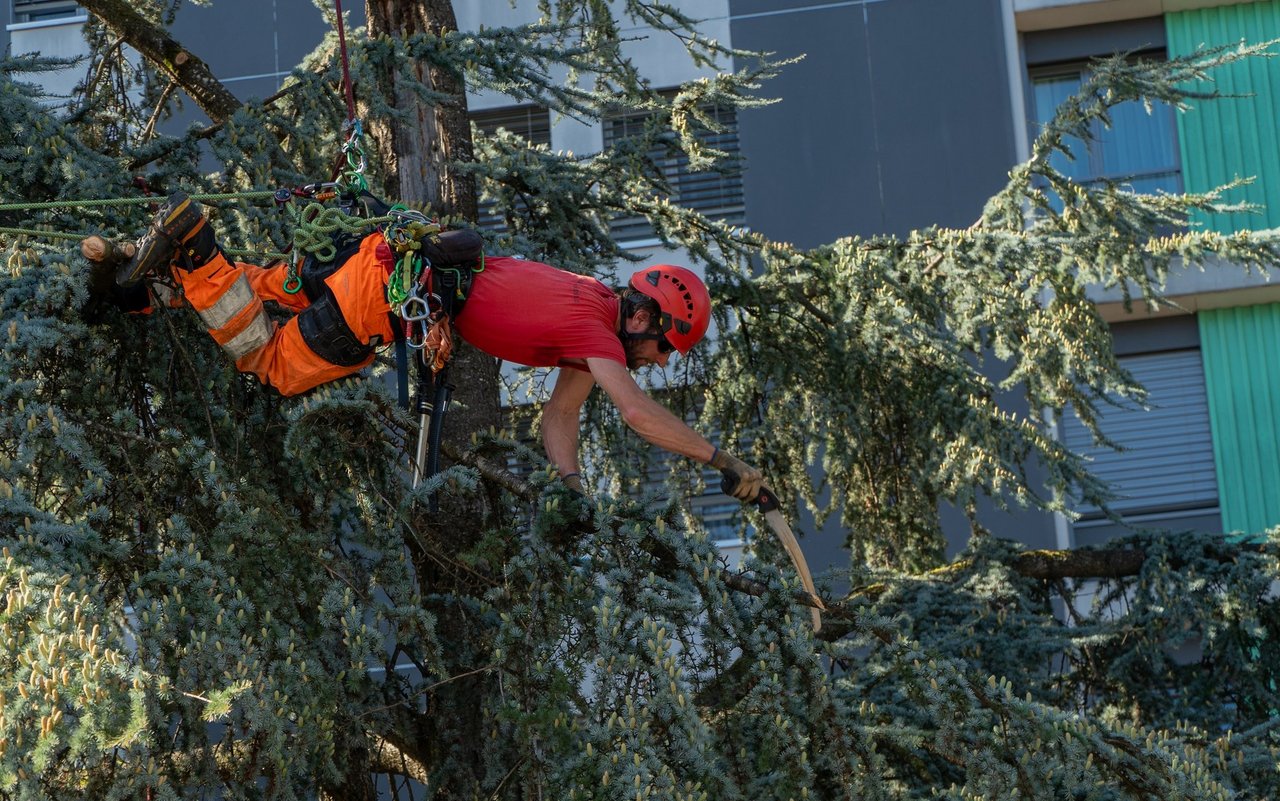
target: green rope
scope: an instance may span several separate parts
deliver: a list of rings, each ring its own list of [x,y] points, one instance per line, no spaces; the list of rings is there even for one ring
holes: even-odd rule
[[[28,229],[0,227],[0,234],[10,234],[22,236],[29,236],[53,239],[82,240],[89,235],[81,234],[60,232],[35,229]]]
[[[253,263],[263,263],[273,261],[291,261],[293,257],[289,253],[256,250],[227,248],[223,247],[222,251],[225,256],[234,257],[238,261],[249,261]]]
[[[78,241],[87,238],[89,234],[62,232],[47,230],[0,227],[0,234],[6,234],[51,239],[74,240]],[[240,260],[268,261],[279,260],[286,260],[291,258],[289,254],[278,252],[229,248],[220,248],[225,255],[235,257]]]
[[[65,200],[31,203],[18,203],[0,204],[0,211],[21,211],[60,208],[84,208],[120,205],[135,205],[162,202],[163,198],[151,196],[146,197],[111,198],[74,200]],[[193,194],[188,196],[196,201],[251,200],[273,198],[275,193],[269,189],[249,192],[202,194]]]
[[[388,279],[386,289],[386,296],[390,308],[398,312],[411,293],[413,285],[420,277],[424,263],[416,251],[408,251],[398,259],[394,269]]]
[[[365,218],[344,213],[341,209],[325,206],[317,202],[312,202],[299,209],[295,222],[293,242],[295,249],[314,254],[322,261],[330,260],[337,254],[332,238],[337,232],[355,233],[393,221],[393,216]]]
[[[318,261],[331,261],[337,254],[334,235],[340,232],[356,234],[367,228],[373,228],[396,219],[392,216],[364,218],[345,213],[339,208],[327,207],[317,201],[298,208],[295,219],[293,240],[295,252],[313,254]],[[290,260],[282,290],[289,294],[295,294],[303,288],[296,260]]]

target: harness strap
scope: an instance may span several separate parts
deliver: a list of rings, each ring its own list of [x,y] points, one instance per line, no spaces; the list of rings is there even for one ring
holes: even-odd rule
[[[296,317],[303,342],[314,352],[326,361],[339,366],[353,367],[370,358],[379,343],[374,340],[367,344],[360,341],[345,319],[333,295],[329,292],[314,301]]]
[[[410,409],[410,398],[408,382],[408,366],[409,360],[407,340],[405,335],[403,321],[393,313],[389,312],[388,316],[391,330],[393,331],[398,395],[398,403],[401,408],[406,410]]]

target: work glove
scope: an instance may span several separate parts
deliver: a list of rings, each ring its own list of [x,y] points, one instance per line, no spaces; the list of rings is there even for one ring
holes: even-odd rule
[[[115,279],[117,270],[121,262],[131,257],[133,244],[122,246],[98,236],[91,236],[82,241],[81,248],[89,267],[87,284],[88,298],[81,310],[81,318],[88,323],[99,323],[105,316],[108,308],[114,307],[126,312],[142,311],[150,304],[149,292],[143,283],[127,289],[118,286]]]
[[[574,547],[578,541],[596,533],[595,518],[596,505],[584,491],[580,478],[577,474],[571,474],[560,479],[568,490],[569,502],[562,505],[566,523],[559,533],[553,531],[548,540],[563,550]]]
[[[743,502],[753,502],[758,498],[764,482],[763,474],[757,469],[718,448],[709,464],[720,470],[726,479],[725,486],[728,493]]]
[[[562,483],[572,491],[576,495],[585,499],[586,495],[582,484],[580,474],[576,473],[570,473],[561,477]]]

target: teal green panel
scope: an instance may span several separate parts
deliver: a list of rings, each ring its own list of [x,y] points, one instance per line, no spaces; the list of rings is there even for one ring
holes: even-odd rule
[[[1225,530],[1255,534],[1280,523],[1280,371],[1280,303],[1201,312],[1198,316],[1222,519]]]
[[[1261,207],[1261,213],[1201,215],[1196,220],[1219,232],[1280,227],[1280,107],[1275,96],[1280,89],[1280,58],[1253,58],[1213,70],[1214,89],[1223,94],[1244,96],[1192,101],[1190,110],[1177,114],[1184,187],[1189,192],[1205,192],[1240,178],[1255,178],[1255,182],[1224,195],[1224,201],[1249,203]],[[1170,57],[1187,55],[1204,46],[1260,43],[1280,37],[1280,0],[1271,0],[1166,14],[1167,46]]]

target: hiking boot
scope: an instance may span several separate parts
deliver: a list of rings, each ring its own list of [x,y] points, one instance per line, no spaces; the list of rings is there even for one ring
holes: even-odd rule
[[[148,274],[161,275],[177,259],[179,267],[190,270],[203,265],[218,252],[212,228],[203,216],[199,204],[180,191],[173,193],[156,214],[148,231],[137,241],[135,251],[131,259],[121,266],[116,275],[116,283],[122,287],[130,287],[141,281]]]

